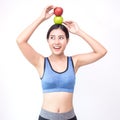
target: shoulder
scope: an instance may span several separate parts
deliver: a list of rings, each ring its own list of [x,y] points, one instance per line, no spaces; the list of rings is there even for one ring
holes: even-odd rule
[[[76,72],[81,66],[83,66],[89,64],[91,59],[89,56],[91,55],[89,54],[80,54],[72,56],[74,67]]]

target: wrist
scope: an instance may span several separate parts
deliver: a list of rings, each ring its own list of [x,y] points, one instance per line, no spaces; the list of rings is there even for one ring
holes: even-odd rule
[[[82,37],[82,36],[86,34],[83,30],[79,29],[76,33],[77,35]]]
[[[45,20],[41,15],[40,17],[38,17],[36,21],[40,24],[41,23]]]

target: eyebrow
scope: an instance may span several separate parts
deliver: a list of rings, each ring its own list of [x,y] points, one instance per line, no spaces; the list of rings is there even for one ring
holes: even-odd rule
[[[54,35],[49,35],[52,36],[56,36]]]
[[[64,36],[66,35],[58,35],[58,37],[61,36],[65,37]],[[52,36],[57,36],[55,35],[49,35]]]

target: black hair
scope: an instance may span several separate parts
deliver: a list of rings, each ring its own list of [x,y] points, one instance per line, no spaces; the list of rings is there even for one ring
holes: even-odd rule
[[[47,40],[49,37],[50,33],[52,30],[60,28],[65,34],[66,38],[69,39],[69,33],[67,28],[62,24],[53,24],[49,29],[47,33]]]

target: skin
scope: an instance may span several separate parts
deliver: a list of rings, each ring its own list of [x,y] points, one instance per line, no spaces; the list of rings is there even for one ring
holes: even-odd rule
[[[46,7],[45,7],[40,16],[31,24],[26,28],[24,29],[22,33],[18,36],[16,41],[19,47],[23,54],[26,58],[37,70],[40,76],[41,77],[42,77],[44,69],[44,56],[35,51],[32,47],[28,42],[29,38],[40,24],[55,14],[52,12],[51,12],[55,7],[51,5]],[[79,54],[72,56],[75,71],[76,73],[79,68],[79,67],[92,63],[98,60],[104,56],[107,52],[107,50],[97,41],[92,37],[86,33],[82,30],[80,28],[76,22],[72,21],[64,21],[63,23],[68,29],[70,33],[77,35],[80,37],[89,44],[93,51],[88,53],[80,54]],[[48,41],[48,43],[52,53],[49,57],[49,59],[53,69],[58,72],[62,72],[66,70],[67,66],[67,56],[65,56],[64,51],[69,41],[66,37],[64,32],[60,29],[53,29],[55,30],[51,31]],[[66,112],[72,109],[73,107],[73,93],[61,92],[54,92],[50,93],[44,93],[43,96],[43,101],[42,108],[43,108],[52,112],[60,112],[58,113]]]

